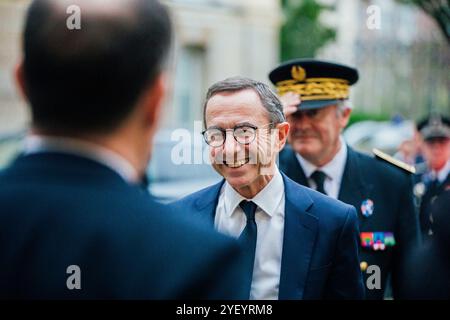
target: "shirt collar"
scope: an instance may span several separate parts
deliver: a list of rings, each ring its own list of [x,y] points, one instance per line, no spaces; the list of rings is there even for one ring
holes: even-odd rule
[[[440,171],[436,172],[437,171],[432,171],[432,175],[433,179],[437,178],[439,182],[440,183],[441,183],[445,180],[448,175],[450,171],[450,159],[446,164]]]
[[[337,180],[339,182],[342,178],[343,173],[344,171],[347,158],[347,147],[344,141],[341,138],[341,147],[340,149],[333,159],[329,163],[319,169],[326,173],[325,174],[333,180]]]
[[[79,139],[63,137],[52,137],[32,134],[26,137],[24,147],[24,154],[32,154],[44,152],[56,152],[77,155],[100,163],[108,167],[117,173],[126,181],[130,183],[135,183],[139,181],[137,170],[132,166],[130,162],[117,153],[111,150],[96,144]]]
[[[300,164],[304,171],[305,175],[309,178],[315,170],[319,170],[323,171],[331,180],[335,180],[340,183],[344,171],[347,157],[347,146],[344,140],[341,135],[340,140],[341,146],[337,154],[333,158],[330,162],[319,168],[302,157],[300,154],[296,153],[296,156]]]
[[[317,167],[305,159],[298,153],[296,151],[296,157],[307,178],[309,178],[312,174],[317,168]]]
[[[226,214],[230,217],[235,211],[237,207],[242,200],[247,200],[252,201],[263,211],[270,216],[273,216],[276,210],[284,195],[284,184],[282,176],[277,167],[275,167],[275,171],[274,175],[267,185],[252,199],[246,199],[241,195],[227,182],[224,183],[225,209]]]
[[[331,180],[336,180],[339,182],[342,178],[343,173],[344,175],[345,164],[347,160],[347,145],[341,135],[339,139],[341,142],[341,147],[332,160],[325,165],[319,168],[307,160],[297,153],[295,154],[298,161],[303,169],[307,178],[311,177],[314,171],[319,170],[323,171]]]

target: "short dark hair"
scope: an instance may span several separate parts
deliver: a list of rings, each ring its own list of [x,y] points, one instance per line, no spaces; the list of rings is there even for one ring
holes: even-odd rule
[[[110,132],[117,128],[134,109],[135,104],[145,88],[153,82],[163,69],[170,48],[172,28],[168,10],[156,0],[128,0],[124,6],[123,12],[114,15],[90,12],[81,8],[81,29],[70,30],[66,25],[66,20],[69,16],[64,8],[59,8],[56,0],[35,0],[28,10],[23,38],[24,46],[24,73],[26,90],[31,106],[33,123],[39,128],[73,133]]]
[[[282,103],[274,92],[270,88],[269,86],[261,82],[249,78],[237,76],[225,79],[214,84],[209,88],[206,97],[203,108],[204,124],[206,128],[206,110],[207,104],[211,97],[222,92],[235,92],[248,89],[254,90],[258,95],[264,107],[268,113],[270,122],[276,124],[286,121],[283,111]]]

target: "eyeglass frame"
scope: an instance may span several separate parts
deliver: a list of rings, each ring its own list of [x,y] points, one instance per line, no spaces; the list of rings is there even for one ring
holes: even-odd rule
[[[227,136],[227,132],[229,131],[233,131],[233,137],[236,142],[242,145],[248,145],[253,142],[256,138],[256,134],[257,130],[261,129],[267,126],[270,126],[278,124],[274,122],[271,122],[259,127],[248,123],[245,123],[239,124],[233,128],[225,129],[215,126],[208,128],[201,132],[202,135],[205,141],[209,146],[213,148],[217,148],[221,147],[225,144]],[[235,130],[243,127],[247,127],[251,128],[256,131],[255,132],[255,133],[252,140],[246,143],[242,143],[237,140],[235,134]],[[215,129],[222,132],[223,140],[222,144],[218,146],[213,146],[209,144],[205,136],[205,133],[211,129]],[[275,127],[271,128],[269,129],[274,129]]]

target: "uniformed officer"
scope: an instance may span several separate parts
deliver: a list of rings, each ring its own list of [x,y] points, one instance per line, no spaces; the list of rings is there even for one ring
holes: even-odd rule
[[[433,114],[418,123],[418,129],[422,138],[422,152],[427,164],[425,172],[418,172],[416,179],[417,182],[414,187],[414,194],[419,201],[420,211],[420,224],[423,237],[426,238],[433,235],[434,220],[429,208],[436,197],[443,193],[446,189],[450,189],[450,120],[438,114]]]
[[[430,213],[433,217],[434,222],[433,237],[427,237],[420,249],[412,252],[408,263],[415,268],[410,268],[405,271],[409,280],[406,292],[408,299],[431,299],[450,300],[450,275],[448,271],[450,270],[450,252],[447,245],[450,241],[450,189],[447,189],[438,195],[430,206]]]
[[[419,236],[419,225],[413,202],[412,183],[411,174],[412,168],[378,151],[375,158],[356,152],[344,142],[341,133],[347,124],[351,113],[351,108],[348,102],[350,86],[358,81],[358,70],[341,64],[309,59],[301,59],[283,63],[270,72],[269,78],[276,87],[285,107],[284,111],[291,126],[289,138],[290,147],[286,147],[280,155],[280,168],[291,178],[297,182],[352,205],[357,209],[360,227],[361,267],[365,280],[366,288],[366,297],[370,299],[380,299],[384,297],[388,276],[391,275],[394,298],[401,298],[403,285],[402,270],[407,251],[417,245]]]

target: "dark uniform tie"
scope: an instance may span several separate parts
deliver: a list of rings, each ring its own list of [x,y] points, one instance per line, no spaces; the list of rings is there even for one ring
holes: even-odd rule
[[[431,215],[431,207],[439,192],[439,187],[440,183],[438,179],[436,178],[427,184],[426,191],[422,198],[421,202],[420,215],[419,215],[422,231],[427,235],[431,235],[433,232],[433,219]]]
[[[436,178],[430,182],[428,187],[427,190],[427,191],[430,196],[430,198],[433,198],[438,192],[440,181]]]
[[[246,226],[239,237],[239,241],[240,241],[245,253],[244,261],[245,267],[245,276],[244,274],[245,288],[246,292],[248,292],[248,297],[250,297],[251,284],[252,280],[256,246],[257,236],[257,227],[255,219],[256,204],[251,201],[241,201],[240,206],[244,212],[246,216]]]
[[[315,182],[317,191],[322,193],[326,195],[327,194],[324,189],[324,182],[326,178],[326,174],[322,171],[317,170],[316,172],[315,170],[311,176],[311,179]]]

